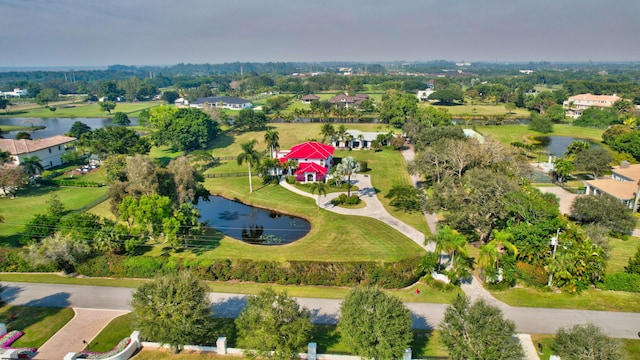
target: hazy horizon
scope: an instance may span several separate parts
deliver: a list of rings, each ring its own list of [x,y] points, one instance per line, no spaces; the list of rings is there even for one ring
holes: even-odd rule
[[[542,0],[535,2],[515,2],[511,0],[491,0],[480,2],[471,0],[445,1],[430,0],[394,2],[375,0],[304,2],[285,0],[241,0],[230,2],[207,2],[192,0],[173,2],[165,0],[108,0],[97,2],[78,0],[0,0],[0,10],[3,20],[3,50],[0,54],[0,67],[101,67],[116,64],[141,66],[151,64],[258,62],[306,62],[347,61],[354,62],[429,61],[438,60],[509,63],[542,62],[640,62],[640,48],[637,44],[637,35],[640,31],[640,2],[636,0],[619,0],[614,3],[583,0]]]

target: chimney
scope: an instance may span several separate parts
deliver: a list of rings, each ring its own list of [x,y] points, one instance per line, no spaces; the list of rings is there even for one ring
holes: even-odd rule
[[[625,161],[621,161],[620,165],[620,169],[628,169],[630,167],[630,163],[628,161],[624,160]]]

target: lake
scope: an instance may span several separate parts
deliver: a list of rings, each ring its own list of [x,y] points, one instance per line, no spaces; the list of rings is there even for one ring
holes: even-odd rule
[[[592,146],[599,146],[597,143],[587,140],[572,137],[562,136],[540,136],[535,139],[541,141],[544,150],[546,150],[550,155],[554,155],[558,157],[562,157],[566,151],[568,146],[574,141],[585,141]]]
[[[32,139],[51,137],[55,135],[63,135],[69,131],[74,122],[79,121],[85,123],[93,130],[113,125],[113,118],[0,118],[0,130],[5,125],[28,126],[45,126],[45,129],[37,130],[31,132]],[[13,139],[18,131],[12,131],[3,133],[3,137],[7,139]],[[131,124],[133,125],[137,125],[137,118],[130,118]]]
[[[219,196],[210,196],[210,202],[200,201],[196,207],[201,213],[200,222],[208,222],[208,226],[220,231],[226,235],[250,244],[267,245],[279,245],[291,243],[307,235],[311,228],[310,223],[304,219],[283,214],[273,211],[250,206],[237,201],[233,201]]]

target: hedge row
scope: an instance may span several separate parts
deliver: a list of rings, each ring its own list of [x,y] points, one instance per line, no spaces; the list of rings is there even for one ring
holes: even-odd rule
[[[191,261],[172,258],[165,258],[142,256],[131,257],[121,256],[97,256],[77,266],[76,272],[88,276],[130,277],[146,278],[183,269],[188,269],[199,275],[204,280],[218,280],[222,281],[235,280],[263,283],[340,286],[375,285],[385,288],[402,288],[415,282],[423,275],[419,269],[420,258],[411,258],[392,263],[370,262],[340,262],[336,263],[313,261],[292,261],[283,263],[272,261],[258,261],[247,259],[232,260],[228,259]]]
[[[640,274],[622,273],[617,273],[613,274],[607,275],[602,283],[597,286],[604,290],[622,291],[631,292],[640,292]]]
[[[42,178],[37,181],[42,185],[50,185],[76,187],[100,187],[105,186],[105,184],[96,182],[86,181],[67,180],[61,179],[50,179]]]

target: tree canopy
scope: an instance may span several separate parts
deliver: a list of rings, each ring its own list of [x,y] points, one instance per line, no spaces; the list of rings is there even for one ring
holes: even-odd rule
[[[600,328],[593,324],[577,324],[570,328],[560,328],[556,334],[553,348],[562,359],[573,360],[614,360],[624,358],[622,344],[616,339],[611,338],[604,334]]]
[[[142,154],[146,154],[150,151],[151,145],[147,139],[141,137],[133,130],[125,127],[117,126],[108,126],[93,131],[88,137],[86,144],[90,152],[104,158],[110,155],[117,154],[125,154],[129,155]]]
[[[370,359],[396,359],[401,358],[404,351],[409,345],[413,339],[411,313],[399,299],[376,288],[357,288],[350,291],[341,304],[339,326],[342,330],[342,339],[348,347],[354,351],[359,357]]]
[[[207,336],[211,330],[212,305],[209,299],[206,286],[188,271],[180,271],[156,278],[154,281],[143,284],[133,294],[131,304],[135,318],[136,325],[144,338],[169,345],[178,352],[184,344],[198,344],[207,341]]]
[[[277,292],[268,287],[255,296],[248,297],[246,306],[235,321],[238,332],[238,343],[246,349],[248,353],[257,358],[280,359],[297,359],[299,353],[304,350],[310,337],[312,328],[310,311],[300,307],[296,300],[290,297],[284,292]]]
[[[515,325],[513,321],[504,319],[502,311],[498,308],[487,303],[481,299],[471,304],[467,297],[459,297],[446,309],[444,318],[440,325],[442,341],[449,351],[450,358],[454,360],[483,360],[488,359],[501,360],[524,359],[524,354],[521,346],[515,338]]]
[[[602,195],[594,195],[577,197],[571,206],[571,216],[577,221],[584,223],[593,223],[604,226],[611,231],[623,234],[630,233],[635,227],[637,220],[632,211],[621,201],[609,195],[604,194]]]

